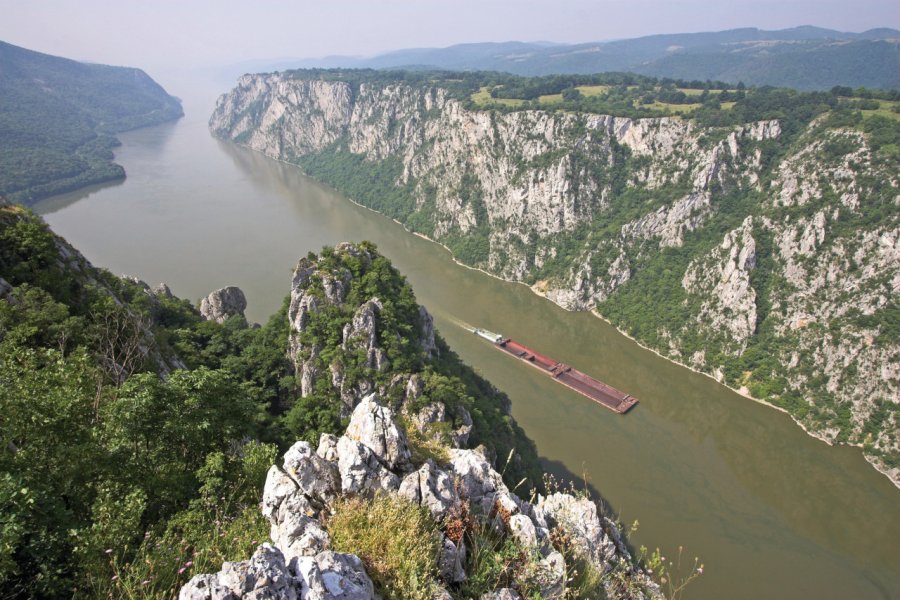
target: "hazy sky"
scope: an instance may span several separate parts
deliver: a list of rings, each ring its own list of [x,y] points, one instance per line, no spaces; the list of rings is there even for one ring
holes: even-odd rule
[[[260,0],[160,0],[139,2],[132,0],[0,0],[0,40],[44,52],[82,60],[141,67],[148,70],[231,64],[246,60],[315,57],[333,54],[370,55],[393,49],[486,41],[528,41],[585,42],[663,33],[716,30],[750,26],[774,29],[810,24],[853,32],[883,26],[900,28],[900,2],[893,0],[499,0],[320,0],[316,2]]]

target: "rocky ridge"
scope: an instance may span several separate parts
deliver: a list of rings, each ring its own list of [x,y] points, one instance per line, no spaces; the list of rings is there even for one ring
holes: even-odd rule
[[[334,500],[344,495],[371,497],[377,494],[394,494],[426,508],[438,524],[465,501],[476,517],[490,522],[504,535],[512,537],[536,556],[541,598],[563,598],[571,567],[552,541],[564,535],[575,552],[603,574],[618,570],[620,577],[605,579],[605,592],[609,598],[660,598],[658,589],[643,572],[634,568],[615,523],[600,515],[594,502],[561,492],[538,496],[535,502],[524,501],[510,491],[485,456],[484,449],[452,449],[445,465],[428,460],[418,467],[410,463],[406,437],[387,406],[374,394],[363,398],[354,409],[346,432],[339,438],[324,435],[316,450],[307,442],[298,442],[284,454],[282,465],[273,465],[268,472],[260,509],[271,525],[271,543],[261,544],[249,560],[225,563],[219,573],[195,575],[180,591],[180,600],[216,600],[229,598],[338,599],[372,599],[378,597],[362,561],[356,555],[331,551],[326,519]],[[442,585],[449,587],[466,579],[467,552],[464,538],[452,539],[442,532],[440,564]],[[500,589],[489,597],[520,597],[513,589]],[[449,590],[436,588],[434,598],[450,598]]]
[[[673,117],[634,120],[622,117],[529,110],[505,112],[470,110],[440,87],[314,79],[277,74],[243,76],[233,90],[221,97],[209,123],[213,133],[277,158],[294,162],[341,188],[317,169],[316,158],[361,157],[361,167],[391,178],[410,204],[391,205],[372,198],[354,198],[447,245],[461,261],[510,280],[526,282],[553,301],[571,310],[595,310],[644,344],[670,358],[789,411],[807,430],[827,441],[863,445],[872,463],[900,483],[899,385],[900,351],[891,323],[900,286],[897,232],[900,228],[900,186],[893,163],[874,151],[865,135],[853,129],[826,129],[819,120],[787,138],[777,119],[715,129]],[[634,310],[647,302],[651,310]]]
[[[512,491],[493,463],[501,447],[472,444],[476,424],[464,402],[453,398],[445,380],[438,395],[428,370],[406,358],[416,355],[432,362],[445,354],[426,309],[410,300],[407,311],[415,326],[406,333],[412,353],[401,352],[391,345],[400,337],[385,325],[402,312],[383,260],[370,244],[344,244],[300,260],[294,272],[288,312],[290,355],[306,398],[322,403],[336,403],[347,422],[341,434],[321,433],[314,445],[306,440],[296,442],[268,472],[259,510],[270,525],[270,543],[261,544],[249,560],[225,563],[219,573],[196,575],[179,593],[183,600],[250,598],[366,599],[379,597],[361,557],[334,549],[328,524],[337,504],[349,498],[375,499],[390,496],[422,507],[435,523],[438,579],[433,582],[434,598],[453,598],[472,566],[466,543],[468,530],[477,526],[518,544],[533,568],[510,588],[497,590],[487,597],[519,597],[517,590],[540,588],[540,597],[563,598],[578,559],[601,575],[603,588],[609,598],[657,598],[660,590],[635,564],[614,521],[603,515],[588,497],[553,491],[524,500]],[[513,454],[528,454],[528,446],[519,445],[510,453],[504,471],[515,469]],[[333,349],[319,341],[326,338],[336,341]],[[489,410],[482,405],[478,410],[483,418]],[[396,370],[406,363],[409,373]]]

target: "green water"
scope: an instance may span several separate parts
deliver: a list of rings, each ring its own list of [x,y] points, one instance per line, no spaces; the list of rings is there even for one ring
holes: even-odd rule
[[[250,320],[265,321],[288,292],[292,268],[301,255],[341,241],[370,239],[404,272],[450,345],[512,399],[514,416],[535,441],[549,472],[574,474],[598,490],[625,522],[641,521],[633,544],[659,548],[671,558],[682,545],[687,563],[698,555],[706,572],[686,590],[685,598],[702,599],[853,599],[900,598],[900,492],[866,463],[857,449],[828,446],[805,435],[787,416],[743,398],[712,381],[647,352],[590,314],[566,312],[519,285],[504,282],[454,264],[446,251],[306,178],[295,169],[211,138],[205,127],[214,96],[208,90],[188,93],[176,87],[171,91],[186,98],[186,117],[177,123],[125,134],[116,158],[129,172],[126,182],[53,198],[36,207],[51,225],[96,264],[119,274],[136,275],[152,284],[165,280],[176,294],[196,300],[215,288],[237,284],[248,294]],[[461,322],[503,333],[639,397],[641,403],[625,417],[605,410],[464,331]]]

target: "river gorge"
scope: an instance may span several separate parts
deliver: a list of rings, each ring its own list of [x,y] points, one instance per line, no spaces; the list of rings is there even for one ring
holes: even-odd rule
[[[567,312],[528,289],[455,264],[446,249],[409,233],[391,220],[356,205],[289,166],[211,137],[206,125],[220,87],[192,84],[166,86],[184,99],[185,117],[176,123],[125,133],[115,158],[128,172],[125,182],[50,198],[36,207],[53,229],[81,250],[95,265],[155,283],[166,281],[177,295],[195,300],[226,284],[242,287],[249,301],[248,319],[263,323],[289,292],[290,273],[300,255],[347,240],[371,240],[405,274],[448,343],[464,359],[511,398],[514,416],[534,441],[549,473],[575,474],[575,485],[598,491],[625,523],[641,522],[630,541],[675,556],[682,545],[688,566],[699,555],[706,572],[686,590],[686,598],[896,598],[900,591],[900,491],[867,464],[858,448],[829,446],[806,435],[787,415],[750,401],[709,379],[646,351],[592,314]],[[498,331],[638,397],[641,403],[626,416],[613,414],[497,351],[467,331],[466,324]]]

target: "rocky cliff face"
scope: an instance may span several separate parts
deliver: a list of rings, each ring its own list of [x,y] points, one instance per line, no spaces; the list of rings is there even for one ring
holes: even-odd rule
[[[864,445],[871,459],[896,482],[900,482],[900,437],[898,433],[900,348],[896,330],[896,302],[900,286],[900,191],[895,160],[873,151],[863,133],[847,129],[827,129],[816,121],[799,134],[784,135],[780,121],[770,120],[723,128],[705,128],[678,118],[631,119],[610,116],[530,110],[507,112],[469,110],[439,86],[295,79],[289,73],[242,77],[235,89],[221,97],[209,125],[215,134],[280,159],[291,161],[364,203],[447,245],[460,260],[511,280],[523,281],[567,309],[594,309],[643,343],[680,362],[790,411],[808,430],[826,440]],[[370,181],[389,181],[387,188],[353,184],[353,173],[334,174],[335,166],[348,159]]]

